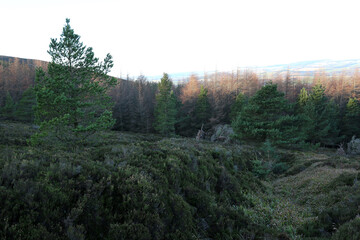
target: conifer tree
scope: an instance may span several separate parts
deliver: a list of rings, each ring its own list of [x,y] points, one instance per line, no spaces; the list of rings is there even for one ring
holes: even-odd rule
[[[198,129],[198,125],[196,118],[196,103],[199,96],[200,90],[200,83],[196,75],[191,75],[188,82],[183,85],[178,85],[176,89],[178,91],[178,95],[181,102],[178,102],[178,120],[175,126],[177,134],[189,137],[193,137],[196,133]]]
[[[5,100],[5,104],[2,108],[1,110],[1,114],[3,118],[9,120],[13,120],[14,118],[14,113],[16,105],[12,97],[9,92],[7,92]]]
[[[231,108],[230,117],[231,121],[233,121],[241,111],[244,106],[246,102],[246,99],[244,94],[240,92],[236,97],[235,102],[232,106]]]
[[[36,98],[34,90],[32,87],[31,87],[24,91],[22,97],[18,103],[15,111],[14,116],[17,120],[25,122],[33,122],[34,120],[34,108],[36,104]]]
[[[249,102],[241,111],[233,122],[232,125],[238,137],[242,139],[252,139],[260,141],[268,140],[277,145],[285,145],[299,143],[303,140],[298,128],[299,120],[296,116],[290,114],[290,106],[287,102],[282,92],[277,91],[277,85],[270,83],[261,88],[249,101]]]
[[[346,137],[347,142],[348,141],[355,135],[356,137],[360,137],[360,106],[358,101],[354,98],[349,98],[347,105],[346,104],[345,114],[342,121],[342,127],[341,125],[342,131],[342,135],[343,133]]]
[[[325,145],[336,145],[341,139],[339,127],[339,111],[337,107],[334,102],[328,100],[325,94],[325,88],[320,84],[316,84],[313,88],[311,93],[302,109],[304,119],[303,124],[303,129],[304,129],[307,141],[313,143],[313,144],[318,143]]]
[[[59,139],[68,142],[77,142],[85,140],[87,137],[99,130],[111,127],[114,123],[111,110],[112,104],[108,95],[107,91],[116,84],[116,79],[109,77],[108,74],[113,65],[111,54],[108,54],[102,63],[96,58],[91,47],[86,47],[80,40],[80,36],[76,34],[70,25],[70,20],[66,18],[66,24],[63,29],[60,39],[51,39],[48,52],[52,60],[48,67],[47,72],[40,68],[37,68],[35,90],[37,101],[37,106],[35,111],[37,122],[40,123],[40,133],[35,135],[32,139],[35,144],[41,137],[51,132]]]
[[[201,128],[202,124],[207,124],[211,115],[210,109],[210,105],[207,94],[209,92],[202,86],[201,85],[200,91],[196,104],[195,110],[196,128]]]
[[[154,129],[161,134],[169,136],[175,134],[175,127],[177,111],[176,104],[176,98],[172,90],[172,82],[167,73],[164,73],[162,78],[158,86],[158,94],[156,95],[156,99],[155,114],[154,112],[155,118]]]
[[[309,96],[307,90],[304,88],[303,87],[300,91],[300,93],[298,97],[297,106],[300,111],[302,111],[305,106],[307,103],[309,99]]]

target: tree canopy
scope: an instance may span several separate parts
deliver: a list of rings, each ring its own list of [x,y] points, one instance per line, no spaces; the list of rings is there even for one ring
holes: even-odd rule
[[[237,135],[241,139],[250,139],[262,141],[268,140],[275,144],[280,145],[298,143],[303,140],[301,134],[299,134],[298,123],[299,119],[292,114],[283,93],[277,90],[277,84],[269,83],[263,87],[250,99],[248,104],[243,107],[232,124]]]
[[[32,139],[40,139],[37,137],[53,132],[57,138],[63,141],[80,141],[99,130],[111,127],[114,123],[112,116],[111,108],[112,104],[106,92],[117,83],[115,79],[107,75],[113,66],[112,56],[108,54],[102,63],[96,58],[91,47],[86,47],[80,40],[80,36],[76,34],[70,25],[70,20],[66,18],[66,24],[63,29],[60,39],[51,39],[48,52],[53,60],[49,64],[46,73],[42,68],[38,68],[36,72],[35,94],[37,99],[36,116],[37,123],[40,123],[40,134],[38,134]]]
[[[172,89],[172,82],[167,73],[164,73],[158,86],[158,92],[156,96],[155,117],[155,121],[154,126],[155,130],[164,135],[171,135],[175,133],[175,127],[177,111],[176,106],[176,98]]]

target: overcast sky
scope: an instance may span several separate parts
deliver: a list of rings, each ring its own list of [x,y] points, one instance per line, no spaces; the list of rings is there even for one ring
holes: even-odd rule
[[[328,59],[347,59],[360,58],[360,23],[359,18],[360,0],[337,0],[221,0],[102,0],[0,0],[0,55],[44,60],[49,61],[48,48],[51,38],[59,38],[66,18],[71,18],[70,23],[85,45],[93,47],[96,56],[103,60],[107,52],[113,56],[115,65],[112,72],[113,76],[127,75],[135,76],[142,74],[149,76],[167,73],[236,69],[236,67],[257,66],[288,63],[307,60]]]

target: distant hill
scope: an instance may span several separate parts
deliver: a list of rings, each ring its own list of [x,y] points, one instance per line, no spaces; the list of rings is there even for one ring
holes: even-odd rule
[[[333,60],[326,59],[322,60],[304,61],[287,64],[282,64],[259,67],[257,68],[267,72],[280,72],[290,70],[293,74],[298,75],[312,75],[316,72],[320,70],[320,71],[324,71],[329,74],[335,73],[339,73],[345,70],[350,72],[355,69],[360,67],[360,59],[344,60]]]
[[[5,100],[6,92],[10,92],[12,97],[17,101],[21,96],[22,93],[30,86],[34,85],[35,75],[35,71],[36,67],[40,67],[47,68],[48,62],[43,61],[39,60],[27,59],[5,56],[0,56],[0,107]]]
[[[285,73],[289,69],[293,76],[310,76],[314,75],[317,71],[324,71],[328,74],[340,73],[344,71],[348,74],[352,74],[352,73],[356,68],[360,68],[360,59],[342,60],[334,60],[324,59],[322,60],[303,61],[285,64],[281,64],[261,66],[244,66],[238,67],[239,70],[243,70],[247,69],[251,70],[255,72],[259,75],[266,74],[278,74]],[[188,77],[192,74],[198,75],[200,79],[204,76],[204,71],[195,71],[191,72],[186,72],[168,73],[174,82],[180,82]],[[148,76],[147,79],[155,81],[161,79],[162,75],[158,75],[154,76]],[[220,69],[219,72],[229,72],[236,71],[236,69],[228,70],[224,70],[226,71]],[[215,73],[215,71],[207,71],[206,74],[210,75]]]

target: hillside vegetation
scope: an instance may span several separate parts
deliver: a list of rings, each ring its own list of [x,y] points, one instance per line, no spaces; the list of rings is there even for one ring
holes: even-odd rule
[[[247,236],[259,236],[270,230],[251,222],[244,212],[243,207],[249,207],[253,204],[247,197],[246,193],[262,189],[262,184],[250,173],[251,165],[249,159],[237,145],[229,147],[207,143],[201,143],[177,138],[163,139],[158,136],[149,136],[123,133],[103,132],[93,138],[93,142],[86,146],[73,149],[53,144],[48,139],[48,145],[36,148],[26,146],[26,139],[33,131],[29,125],[2,123],[1,154],[0,166],[1,172],[0,202],[1,216],[0,230],[2,239],[201,239],[205,238],[222,239],[241,239]]]
[[[286,150],[271,151],[263,146],[254,146],[214,143],[183,138],[163,138],[157,135],[132,134],[123,132],[101,132],[89,140],[88,145],[73,147],[61,145],[49,136],[47,144],[36,148],[27,145],[27,140],[36,130],[30,125],[7,122],[1,122],[0,167],[0,216],[4,221],[0,222],[0,239],[281,239],[330,239],[358,239],[360,204],[358,177],[360,166],[359,158],[339,156],[328,150],[308,151],[301,152]]]

